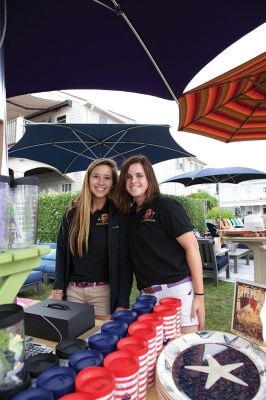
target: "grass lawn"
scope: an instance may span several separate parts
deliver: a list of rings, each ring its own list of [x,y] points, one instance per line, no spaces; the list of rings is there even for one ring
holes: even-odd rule
[[[218,286],[215,286],[212,280],[204,279],[205,295],[206,317],[206,330],[214,330],[227,332],[231,332],[231,320],[233,301],[234,288],[234,284],[220,281]],[[23,293],[19,296],[42,300],[46,299],[49,295],[52,289],[52,285],[47,286],[43,284],[43,292],[41,296],[37,295],[34,290]],[[134,303],[135,299],[138,294],[138,291],[134,283],[131,294],[131,304]]]

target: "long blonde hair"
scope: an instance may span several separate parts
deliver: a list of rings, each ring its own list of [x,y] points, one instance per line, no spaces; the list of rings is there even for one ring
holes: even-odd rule
[[[101,159],[94,160],[89,166],[86,172],[83,182],[82,188],[80,194],[77,199],[73,202],[71,208],[68,210],[74,210],[74,213],[70,228],[69,237],[69,242],[70,250],[72,255],[77,255],[82,258],[83,252],[83,242],[85,242],[86,250],[86,255],[88,252],[88,246],[90,227],[90,216],[91,208],[93,204],[93,197],[90,188],[89,180],[92,172],[95,167],[101,165],[106,165],[110,167],[112,171],[112,177],[113,181],[111,190],[108,195],[108,198],[112,200],[113,198],[113,192],[117,184],[118,180],[118,175],[116,162],[111,159],[107,158],[99,158]]]

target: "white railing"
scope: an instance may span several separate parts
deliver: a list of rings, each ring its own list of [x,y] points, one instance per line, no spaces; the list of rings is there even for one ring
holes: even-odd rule
[[[14,144],[19,140],[20,140],[24,133],[24,124],[29,121],[27,121],[22,118],[24,117],[19,117],[14,120],[8,121],[6,126],[7,130],[7,145],[9,146]]]

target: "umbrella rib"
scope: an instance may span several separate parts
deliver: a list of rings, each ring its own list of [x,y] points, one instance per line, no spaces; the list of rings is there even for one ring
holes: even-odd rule
[[[83,152],[84,152],[88,150],[89,150],[94,157],[97,158],[96,154],[91,150],[91,147],[86,147],[86,149],[85,149],[81,152],[79,152],[79,153],[73,150],[66,148],[63,146],[61,146],[57,144],[53,144],[53,146],[59,148],[63,150],[77,155],[76,159],[77,158],[79,157],[77,156],[82,156],[86,158],[90,158],[83,154]]]
[[[251,117],[256,111],[259,107],[260,107],[261,103],[260,101],[255,108],[251,110],[251,111],[250,115],[247,116],[239,126],[230,137],[230,138],[226,140],[226,143],[230,142],[235,136],[242,127]]]
[[[128,18],[125,14],[121,7],[121,5],[114,0],[111,0],[114,5],[118,15],[122,16],[122,17],[137,39],[153,65],[164,83],[170,94],[176,103],[178,104],[178,100],[171,88],[165,77],[159,67],[155,60],[149,51],[145,44]]]
[[[225,106],[231,102],[237,99],[240,99],[241,101],[241,97],[239,97],[246,93],[245,92],[241,92],[236,96],[229,98],[226,103],[221,104],[216,107],[212,108],[211,111],[212,113],[215,112],[220,109],[220,108]],[[192,123],[196,123],[202,119],[204,117],[208,117],[209,112],[207,110],[205,113],[201,115],[197,118],[193,119],[190,121],[185,125],[184,124],[184,128],[189,128],[189,127]],[[263,100],[259,102],[259,106],[264,101]],[[225,142],[229,142],[234,135],[227,141]],[[242,126],[242,123],[240,127],[239,130]],[[243,78],[243,80],[245,79],[247,78]],[[249,91],[250,89],[246,90]],[[249,118],[252,114],[248,117]],[[244,124],[246,121],[245,119]],[[186,95],[186,93],[183,94]],[[237,129],[236,133],[238,131]],[[217,86],[216,84],[215,86]],[[256,109],[257,111],[257,108]]]

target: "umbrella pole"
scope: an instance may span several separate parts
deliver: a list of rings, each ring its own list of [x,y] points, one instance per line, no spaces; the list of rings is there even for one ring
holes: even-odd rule
[[[221,228],[221,212],[220,197],[220,182],[218,182],[217,185],[218,202],[218,214],[219,222],[218,224],[220,230]]]

